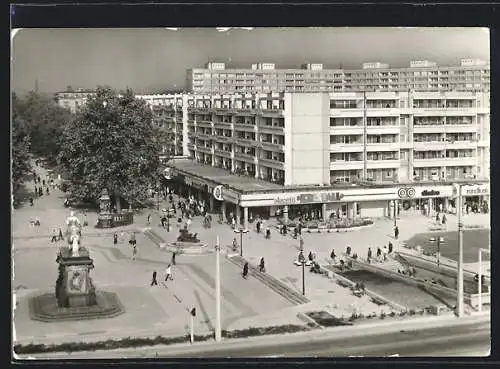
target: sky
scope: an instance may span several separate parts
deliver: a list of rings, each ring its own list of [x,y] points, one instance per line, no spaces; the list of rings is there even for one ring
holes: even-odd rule
[[[393,67],[404,67],[409,65],[409,61],[428,59],[442,65],[459,65],[461,58],[490,59],[489,31],[484,28],[347,28],[267,28],[218,30],[213,28],[169,29],[162,28],[144,29],[20,29],[12,39],[11,61],[12,89],[19,94],[34,89],[36,81],[40,91],[51,93],[64,90],[68,87],[91,89],[99,85],[108,85],[118,90],[128,87],[139,93],[148,93],[156,90],[181,89],[186,88],[186,69],[201,67],[209,60],[225,62],[227,67],[249,67],[252,62],[275,62],[277,68],[295,68],[304,63],[324,63],[325,68],[360,68],[363,62],[382,61]]]

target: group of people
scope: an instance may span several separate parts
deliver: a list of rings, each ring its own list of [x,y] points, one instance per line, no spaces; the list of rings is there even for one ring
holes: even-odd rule
[[[379,262],[383,262],[387,261],[388,254],[389,255],[393,253],[393,246],[392,242],[389,241],[388,246],[384,245],[382,248],[378,247],[376,251],[376,256],[374,259],[372,250],[370,246],[368,250],[367,259],[368,263],[370,263],[374,260],[378,261]]]
[[[41,197],[45,194],[46,196],[50,195],[49,184],[53,189],[55,188],[55,184],[53,179],[48,180],[43,179],[34,171],[33,170],[34,192],[34,196],[37,197]],[[34,198],[30,196],[29,199],[30,206],[34,206]],[[45,187],[45,192],[44,190]]]
[[[263,273],[266,272],[265,266],[265,262],[264,257],[262,257],[259,262],[258,267],[259,272]],[[249,263],[247,262],[245,262],[243,267],[242,276],[245,279],[247,279],[249,271]]]

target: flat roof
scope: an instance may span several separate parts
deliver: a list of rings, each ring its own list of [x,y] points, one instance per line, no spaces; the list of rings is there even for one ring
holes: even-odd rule
[[[245,193],[287,191],[300,190],[308,191],[365,188],[387,188],[399,186],[438,185],[451,185],[455,183],[489,183],[489,180],[483,179],[469,179],[449,181],[424,181],[381,183],[364,182],[356,183],[342,183],[322,186],[318,185],[295,185],[285,186],[269,182],[249,176],[231,174],[226,170],[208,165],[201,164],[187,158],[180,158],[169,161],[169,165],[183,173],[203,179],[209,180],[218,184],[225,185],[239,192]]]

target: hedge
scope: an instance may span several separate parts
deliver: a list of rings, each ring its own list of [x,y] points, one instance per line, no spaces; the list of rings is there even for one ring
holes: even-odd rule
[[[18,344],[13,347],[16,354],[34,354],[38,353],[71,352],[105,350],[122,349],[139,347],[144,346],[167,345],[182,343],[190,341],[190,335],[185,336],[169,337],[159,336],[152,338],[133,338],[129,337],[116,340],[111,339],[103,341],[89,342],[73,342],[49,345],[32,343],[26,345]],[[306,326],[298,325],[292,325],[274,326],[258,328],[252,327],[246,329],[229,331],[221,330],[222,337],[231,339],[234,338],[242,338],[266,335],[292,333],[303,331],[307,331],[314,328],[314,324],[310,323]],[[213,338],[213,334],[205,335],[194,335],[195,342],[200,342],[209,340]]]

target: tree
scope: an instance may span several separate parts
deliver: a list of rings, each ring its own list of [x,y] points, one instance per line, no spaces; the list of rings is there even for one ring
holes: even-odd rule
[[[34,92],[29,92],[24,98],[18,99],[17,106],[18,113],[26,124],[26,128],[31,139],[31,152],[36,155],[44,157],[50,162],[55,163],[60,147],[59,141],[64,126],[71,120],[73,116],[71,112],[57,105],[53,98],[47,95]]]
[[[30,141],[27,124],[19,114],[19,106],[20,102],[17,96],[13,93],[12,98],[12,146],[11,156],[12,172],[12,186],[13,194],[15,195],[21,186],[24,178],[31,170],[29,150],[30,146]]]
[[[160,166],[159,157],[162,135],[159,129],[152,124],[151,110],[143,100],[136,99],[132,91],[128,90],[119,96],[115,91],[105,87],[99,87],[95,96],[89,98],[86,105],[78,112],[74,120],[69,123],[63,131],[59,161],[70,183],[69,190],[72,198],[87,201],[96,201],[105,187],[114,198],[117,210],[121,211],[121,200],[125,199],[130,203],[135,200],[145,200],[147,196],[147,187],[155,180]]]

